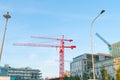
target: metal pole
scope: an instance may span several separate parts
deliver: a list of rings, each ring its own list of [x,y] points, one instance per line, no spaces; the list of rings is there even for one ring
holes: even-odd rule
[[[105,12],[105,10],[102,10],[93,20],[90,27],[90,51],[92,54],[92,68],[93,76],[93,80],[95,80],[95,76],[94,67],[94,61],[93,48],[93,42],[92,38],[93,40],[92,35],[92,31],[93,25],[96,20],[101,14]]]
[[[12,17],[8,14],[10,13],[8,11],[7,14],[2,15],[6,18],[6,22],[4,28],[4,32],[2,38],[2,43],[0,47],[0,61],[1,59],[3,48],[5,37],[7,26],[8,19]]]

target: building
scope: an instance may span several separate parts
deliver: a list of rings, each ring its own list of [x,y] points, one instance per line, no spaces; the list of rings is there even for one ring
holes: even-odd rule
[[[2,67],[0,67],[0,76],[7,76],[8,74],[8,68]]]
[[[84,75],[88,75],[87,78],[89,79],[91,74],[92,64],[92,54],[86,53],[84,54],[83,54],[74,58],[73,59],[73,60],[70,64],[70,75],[73,76],[79,76],[82,80]],[[95,63],[99,61],[103,61],[103,60],[111,58],[111,55],[107,54],[99,53],[95,54],[93,54],[94,58],[94,61]]]
[[[115,57],[116,57],[120,56],[120,42],[118,42],[113,44],[112,45],[112,56]]]
[[[42,76],[42,74],[39,69],[33,69],[28,67],[22,68],[16,68],[10,67],[8,64],[7,66],[5,65],[4,67],[0,67],[1,73],[0,71],[0,76],[8,76],[16,78],[14,79],[17,80],[41,80]]]
[[[116,71],[118,68],[119,66],[120,68],[120,56],[116,57],[114,57],[101,61],[95,63],[95,73],[96,77],[100,79],[102,77],[101,75],[101,71],[104,67],[105,68],[110,76],[110,80],[116,80]]]
[[[120,68],[120,42],[117,42],[113,44],[112,43],[111,48],[112,58],[103,60],[95,63],[95,73],[97,77],[97,78],[101,78],[101,71],[100,73],[101,69],[105,68],[110,75],[110,79],[112,80],[116,80],[116,71],[118,68],[119,66]],[[111,76],[111,74],[112,74],[112,75]]]
[[[115,80],[115,71],[114,66],[113,62],[114,64],[113,58],[111,58],[101,61],[95,63],[95,69],[94,67],[95,71],[95,75],[97,79],[101,79],[102,77],[101,69],[102,70],[103,69],[107,70],[108,74],[110,75],[110,79],[113,80]],[[112,75],[111,76],[111,74],[112,74]]]

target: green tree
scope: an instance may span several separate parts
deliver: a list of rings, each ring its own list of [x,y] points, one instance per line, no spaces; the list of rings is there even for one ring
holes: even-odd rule
[[[80,77],[78,76],[69,76],[71,77],[64,76],[63,80],[80,80]]]
[[[120,80],[120,65],[116,71],[116,80]]]
[[[69,80],[71,78],[65,75],[64,76],[63,80]]]
[[[77,74],[77,76],[75,76],[75,80],[80,80],[80,78]]]
[[[84,72],[83,76],[83,80],[87,80],[88,76],[87,73]]]
[[[91,71],[89,75],[88,74],[88,79],[93,79],[93,73]],[[98,75],[95,75],[95,79],[100,79],[96,76]]]
[[[101,71],[102,80],[110,80],[110,76],[108,72],[104,67]]]
[[[93,79],[93,73],[91,71],[90,74],[89,79]]]

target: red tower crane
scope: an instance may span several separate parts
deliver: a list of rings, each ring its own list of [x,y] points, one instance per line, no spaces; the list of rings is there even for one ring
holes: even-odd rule
[[[74,40],[70,39],[64,39],[64,35],[63,34],[62,38],[53,38],[45,37],[35,36],[31,36],[32,38],[36,38],[47,39],[60,41],[60,45],[56,45],[44,44],[28,43],[15,43],[12,45],[19,46],[27,46],[40,47],[51,47],[60,48],[59,55],[59,77],[62,78],[63,78],[64,74],[64,48],[69,48],[73,49],[77,47],[75,46],[65,46],[64,43],[66,41],[72,42]]]

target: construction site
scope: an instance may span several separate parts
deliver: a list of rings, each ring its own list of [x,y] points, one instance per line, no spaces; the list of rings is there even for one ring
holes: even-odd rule
[[[1,9],[0,16],[0,23],[1,27],[0,32],[0,80],[119,80],[120,76],[120,43],[119,28],[118,26],[120,25],[118,17],[120,12],[115,9],[119,7],[119,2],[114,2],[117,5],[111,6],[112,2],[111,0],[108,5],[106,1],[87,1],[89,2],[83,1],[63,1],[65,0],[59,1],[35,1],[31,0],[27,1],[20,0],[22,1],[1,1],[0,5],[0,11]],[[92,7],[89,3],[93,4]]]

